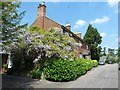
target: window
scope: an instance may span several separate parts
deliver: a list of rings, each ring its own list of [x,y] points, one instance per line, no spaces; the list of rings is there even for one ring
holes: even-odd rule
[[[86,45],[86,49],[88,49],[88,45]]]

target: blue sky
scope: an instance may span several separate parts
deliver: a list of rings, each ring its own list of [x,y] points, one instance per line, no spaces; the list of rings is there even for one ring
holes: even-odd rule
[[[101,44],[102,47],[107,46],[105,47],[116,48],[118,47],[118,16],[117,5],[116,3],[102,2],[47,2],[45,3],[47,7],[46,10],[46,16],[54,20],[63,25],[64,25],[68,22],[72,23],[71,24],[71,27],[73,32],[81,32],[83,37],[86,32],[87,28],[90,23],[96,28],[103,38],[102,40],[103,40]],[[37,10],[38,4],[41,2],[22,2],[21,5],[21,9],[20,7],[19,11],[26,11],[26,13],[21,23],[21,24],[26,23],[28,23],[29,26],[33,23],[37,16]]]

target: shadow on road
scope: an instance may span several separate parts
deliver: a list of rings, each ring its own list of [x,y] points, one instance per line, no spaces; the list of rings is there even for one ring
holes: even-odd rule
[[[29,85],[35,82],[40,80],[36,79],[33,79],[29,77],[24,77],[9,75],[2,75],[2,90],[7,90],[5,89],[9,90],[8,89],[14,90],[12,89],[19,89],[17,88],[21,89],[20,88],[23,90],[25,89],[26,90],[26,88],[30,88],[30,89],[34,88]]]

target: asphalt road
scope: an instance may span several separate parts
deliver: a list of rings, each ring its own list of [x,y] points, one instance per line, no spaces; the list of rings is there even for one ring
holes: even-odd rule
[[[118,65],[116,64],[106,64],[106,65],[95,67],[97,68],[94,68],[90,71],[89,71],[84,75],[78,78],[77,80],[68,82],[54,82],[43,80],[37,80],[26,78],[19,77],[9,76],[4,76],[3,79],[3,88],[8,87],[8,88],[11,87],[9,88],[15,87],[13,88],[17,87],[16,88],[20,87],[24,88],[28,87],[33,88],[118,88]]]

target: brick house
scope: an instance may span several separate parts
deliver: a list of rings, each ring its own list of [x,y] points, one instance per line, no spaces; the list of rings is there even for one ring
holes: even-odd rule
[[[81,33],[76,33],[76,34],[71,31],[71,27],[70,23],[67,23],[66,26],[64,26],[51,19],[47,17],[46,16],[46,7],[45,2],[41,2],[43,3],[39,4],[38,9],[37,19],[33,22],[31,26],[34,26],[32,27],[36,26],[43,29],[47,31],[49,31],[50,28],[58,28],[63,30],[63,33],[67,33],[69,36],[73,37],[78,44],[76,47],[78,52],[77,55],[79,58],[84,57],[85,58],[89,58],[90,60],[90,51],[88,50],[88,46],[81,38]]]

